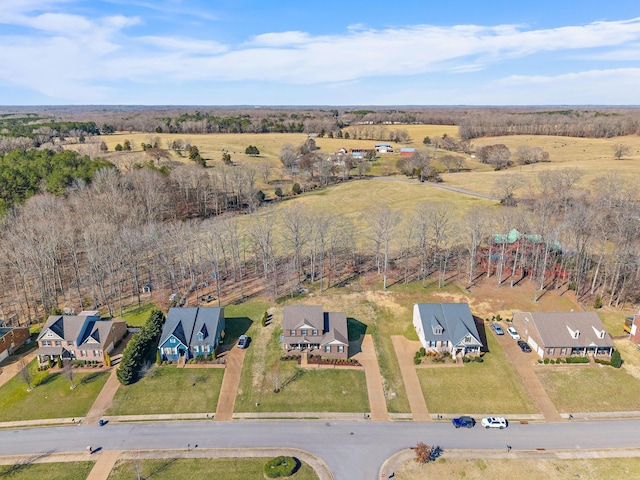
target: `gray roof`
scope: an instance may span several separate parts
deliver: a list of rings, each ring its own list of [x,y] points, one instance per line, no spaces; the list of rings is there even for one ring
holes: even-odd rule
[[[348,331],[347,326],[346,313],[342,312],[329,312],[331,313],[324,313],[325,327],[324,331],[326,332],[321,339],[320,345],[323,346],[329,343],[338,343],[348,345]]]
[[[38,338],[38,341],[48,339],[44,336],[49,329],[64,340],[74,342],[80,348],[97,349],[95,347],[104,348],[107,339],[114,322],[110,320],[101,320],[99,316],[81,314],[72,316],[66,315],[54,315],[49,317]],[[88,345],[84,345],[88,340],[92,341]]]
[[[608,347],[614,347],[613,341],[595,312],[514,312],[514,319],[523,322],[527,329],[530,325],[537,330],[544,347],[585,347],[589,346]],[[574,332],[579,332],[576,339]]]
[[[162,345],[173,335],[186,346],[199,345],[211,345],[215,343],[218,329],[218,325],[223,315],[223,309],[218,307],[174,307],[169,309],[165,323],[162,332],[159,345]],[[203,340],[198,340],[198,334],[201,331],[204,335]]]
[[[325,324],[323,308],[320,306],[285,306],[283,310],[283,330],[293,330],[301,328],[302,326],[306,324],[319,331],[324,331]]]
[[[458,345],[469,334],[481,345],[482,345],[475,321],[467,303],[424,303],[417,304],[422,328],[426,341],[449,341],[454,345]]]

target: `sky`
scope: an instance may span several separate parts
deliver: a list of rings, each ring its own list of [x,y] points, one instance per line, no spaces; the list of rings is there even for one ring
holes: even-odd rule
[[[0,105],[372,105],[640,105],[640,0],[538,0],[534,1],[472,0],[443,1],[423,0],[370,1],[217,0],[0,0]]]

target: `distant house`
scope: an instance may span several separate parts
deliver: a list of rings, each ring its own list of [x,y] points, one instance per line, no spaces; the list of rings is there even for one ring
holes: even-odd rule
[[[385,143],[378,143],[376,144],[375,145],[375,150],[379,153],[391,153],[393,152],[393,148],[391,144]]]
[[[349,354],[349,349],[346,313],[324,312],[321,306],[285,306],[283,314],[283,348],[287,351],[295,350],[304,351],[327,358],[347,359]]]
[[[400,155],[403,156],[409,156],[414,154],[415,152],[415,148],[405,147],[400,149]]]
[[[470,354],[480,354],[483,345],[473,316],[467,303],[423,303],[414,305],[413,314],[413,325],[424,348],[429,351],[449,352],[454,357],[459,355],[464,356]]]
[[[541,358],[561,358],[573,356],[611,356],[614,348],[613,341],[595,312],[513,312],[513,325],[522,337]]]
[[[214,352],[224,334],[225,325],[224,310],[219,307],[192,307],[186,308],[174,307],[169,309],[158,347],[163,360],[175,361],[180,360],[186,360],[200,356],[205,356]]]
[[[126,322],[120,321],[102,320],[96,311],[84,311],[76,315],[53,315],[48,318],[37,340],[40,348],[36,351],[39,364],[45,364],[50,360],[55,361],[59,358],[66,359],[74,359],[96,361],[104,361],[104,354],[112,351],[116,343],[127,334]]]
[[[17,349],[24,344],[30,342],[30,333],[28,327],[0,327],[0,362],[14,353],[16,349]]]

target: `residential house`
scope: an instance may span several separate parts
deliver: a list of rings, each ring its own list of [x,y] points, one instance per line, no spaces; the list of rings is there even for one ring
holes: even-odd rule
[[[464,303],[424,303],[414,304],[413,315],[413,325],[423,346],[427,351],[448,352],[454,357],[472,354],[480,354],[483,346],[475,321],[468,304]]]
[[[40,348],[36,351],[39,364],[44,364],[51,360],[57,362],[57,358],[86,360],[91,361],[104,361],[104,353],[110,353],[114,348],[116,343],[127,334],[126,322],[120,321],[102,320],[96,311],[84,311],[76,315],[55,315],[49,316],[37,340]]]
[[[219,307],[174,307],[169,309],[163,329],[158,347],[163,360],[175,361],[180,360],[185,361],[191,358],[212,354],[218,346],[224,335],[225,326],[224,309]]]
[[[30,333],[28,327],[0,327],[0,362],[15,352],[15,350],[24,344],[30,342]]]
[[[347,359],[349,354],[349,347],[346,314],[342,312],[324,312],[322,306],[285,306],[283,313],[283,348],[287,351],[295,350],[306,351],[314,355],[319,355],[325,358]]]
[[[415,148],[409,147],[402,147],[400,150],[400,155],[403,156],[409,156],[414,154],[415,152]]]
[[[595,312],[513,312],[513,325],[522,337],[541,358],[564,358],[572,356],[603,356],[610,357],[614,349],[613,341]]]

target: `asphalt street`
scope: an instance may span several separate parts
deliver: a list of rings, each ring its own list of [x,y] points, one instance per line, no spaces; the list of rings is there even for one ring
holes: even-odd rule
[[[640,447],[640,420],[608,420],[606,421],[512,424],[505,430],[485,429],[478,425],[471,429],[455,429],[450,422],[364,422],[278,421],[246,421],[224,422],[201,421],[109,424],[102,426],[74,426],[5,430],[0,431],[0,455],[33,454],[51,452],[84,452],[89,445],[107,450],[116,450],[196,448],[208,448],[295,447],[309,451],[325,461],[337,480],[375,479],[384,460],[401,449],[415,446],[418,441],[439,445],[445,449],[474,449],[503,450],[510,444],[514,451],[542,449],[552,450],[581,449],[626,448]]]

